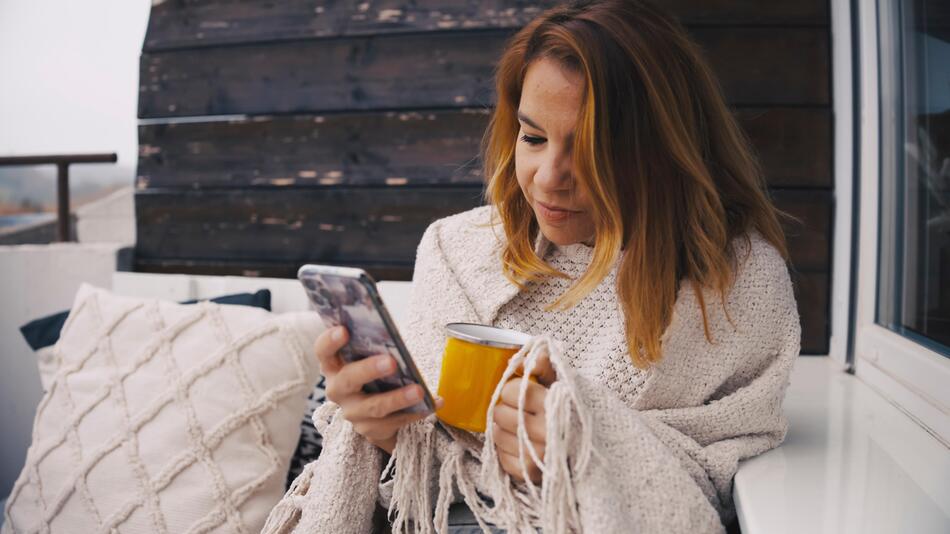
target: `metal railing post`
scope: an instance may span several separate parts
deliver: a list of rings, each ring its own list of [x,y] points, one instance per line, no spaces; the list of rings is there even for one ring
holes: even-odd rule
[[[0,157],[0,166],[16,166],[54,164],[57,166],[57,215],[58,219],[57,234],[58,241],[71,241],[69,186],[69,165],[75,163],[115,163],[117,159],[117,153],[99,154],[48,155],[36,156],[20,156]]]
[[[57,164],[57,194],[58,240],[61,242],[71,241],[70,226],[69,175],[69,163],[61,162]]]

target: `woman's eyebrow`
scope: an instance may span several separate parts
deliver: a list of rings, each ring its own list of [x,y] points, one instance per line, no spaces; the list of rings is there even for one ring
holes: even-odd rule
[[[544,129],[542,128],[536,123],[522,112],[519,110],[517,114],[518,119],[523,122],[536,129],[541,131],[542,133],[546,133]],[[572,132],[567,135],[566,140],[568,143],[572,142],[574,137],[574,133]]]
[[[544,129],[542,128],[536,123],[522,112],[520,110],[516,113],[519,120],[540,131],[544,132]]]

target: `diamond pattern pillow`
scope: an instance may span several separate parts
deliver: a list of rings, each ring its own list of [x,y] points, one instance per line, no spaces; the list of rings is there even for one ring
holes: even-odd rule
[[[26,464],[7,501],[3,532],[86,532],[161,533],[210,532],[258,533],[273,505],[281,498],[289,462],[299,435],[298,424],[319,374],[311,345],[324,326],[313,312],[276,315],[261,309],[204,302],[187,306],[159,300],[121,297],[85,284],[79,291],[55,351],[61,365],[38,408]]]

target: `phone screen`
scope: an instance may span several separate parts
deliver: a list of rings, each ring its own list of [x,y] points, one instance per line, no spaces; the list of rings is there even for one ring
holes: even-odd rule
[[[404,357],[394,336],[383,317],[382,304],[371,291],[372,281],[357,270],[347,276],[315,271],[316,266],[307,266],[311,269],[302,268],[299,277],[307,292],[310,301],[328,327],[343,326],[347,328],[351,339],[340,351],[340,356],[347,363],[380,354],[390,354],[398,364],[398,371],[390,376],[365,384],[364,389],[367,393],[376,393],[393,390],[414,383],[420,383],[427,392],[425,384],[415,378],[418,374],[408,356]],[[430,411],[424,402],[406,411]]]

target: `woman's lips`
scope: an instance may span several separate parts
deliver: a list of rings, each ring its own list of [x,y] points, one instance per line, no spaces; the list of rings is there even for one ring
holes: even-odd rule
[[[571,210],[559,209],[536,200],[536,205],[538,209],[538,213],[545,219],[550,222],[556,223],[565,221],[573,215],[581,212]]]

